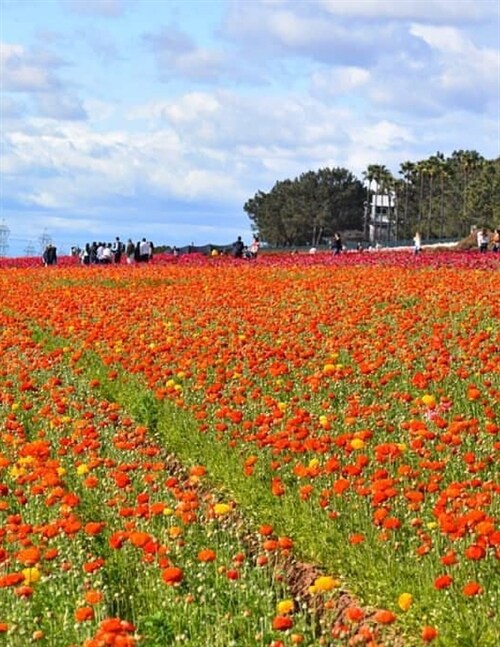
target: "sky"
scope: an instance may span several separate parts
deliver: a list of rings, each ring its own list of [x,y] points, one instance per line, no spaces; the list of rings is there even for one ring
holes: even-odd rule
[[[328,167],[345,167],[360,179],[369,164],[384,164],[397,176],[401,162],[421,160],[440,151],[446,156],[459,149],[475,150],[488,159],[500,156],[500,0],[0,0],[0,250],[13,257],[38,252],[43,241],[51,239],[62,254],[87,242],[149,238],[157,245],[230,244],[240,235],[249,243],[252,236],[251,222],[243,207],[258,191],[269,192],[276,182]]]

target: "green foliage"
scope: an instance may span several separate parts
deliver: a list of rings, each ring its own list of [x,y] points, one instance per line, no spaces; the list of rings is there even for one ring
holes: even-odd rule
[[[388,195],[392,210],[387,240],[410,240],[418,229],[426,240],[438,238],[461,238],[468,235],[472,227],[498,228],[500,221],[500,158],[487,160],[474,150],[456,150],[447,158],[440,151],[426,159],[401,163],[399,169],[400,179],[396,178],[385,165],[370,164],[362,175],[365,186],[348,170],[341,168],[329,168],[305,172],[297,178],[277,181],[269,193],[257,192],[244,206],[254,228],[263,240],[274,246],[318,245],[329,240],[336,231],[361,230],[368,239],[369,210],[375,195]]]
[[[316,172],[310,171],[303,174],[298,178],[277,182],[268,194],[259,191],[252,199],[248,200],[244,207],[260,236],[272,245],[283,246],[317,245],[330,238],[338,230],[361,228],[364,196],[362,183],[353,176],[348,170],[340,168],[324,168]]]

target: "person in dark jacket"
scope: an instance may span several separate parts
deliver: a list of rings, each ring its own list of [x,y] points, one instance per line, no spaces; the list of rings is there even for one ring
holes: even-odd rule
[[[237,239],[233,244],[233,256],[236,258],[242,258],[243,254],[244,247],[245,247],[240,235]]]

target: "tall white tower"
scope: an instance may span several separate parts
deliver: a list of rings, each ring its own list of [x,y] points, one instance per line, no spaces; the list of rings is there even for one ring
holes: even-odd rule
[[[0,257],[4,257],[7,253],[9,245],[8,246],[8,241],[10,234],[10,230],[3,219],[2,222],[0,225]]]

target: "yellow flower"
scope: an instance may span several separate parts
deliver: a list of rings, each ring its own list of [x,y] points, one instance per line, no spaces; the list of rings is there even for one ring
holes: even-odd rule
[[[314,593],[319,592],[327,592],[332,590],[340,586],[340,582],[332,577],[330,576],[321,576],[315,579],[313,586],[309,588],[312,589]]]
[[[434,396],[430,394],[424,394],[421,399],[423,404],[427,406],[428,407],[432,407],[436,405],[436,401],[435,396]]]
[[[294,607],[294,603],[292,599],[288,599],[278,602],[277,607],[277,613],[280,615],[286,615],[292,612]]]
[[[364,448],[365,444],[365,442],[360,438],[353,438],[350,443],[352,449],[357,450]]]
[[[35,583],[39,581],[41,576],[39,569],[35,567],[29,567],[31,568],[26,568],[22,570],[24,577],[24,584],[28,586]]]
[[[408,611],[408,610],[411,606],[413,602],[413,597],[410,593],[404,592],[399,596],[398,601],[398,605],[402,611]]]
[[[83,463],[79,465],[78,466],[76,470],[77,474],[80,476],[87,474],[89,472],[89,468],[87,464]]]
[[[223,516],[230,512],[232,507],[228,504],[224,503],[218,503],[214,505],[214,511],[215,515],[219,516]]]
[[[15,479],[18,477],[26,474],[26,469],[23,468],[15,465],[10,468],[9,473],[11,477]]]

